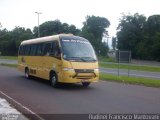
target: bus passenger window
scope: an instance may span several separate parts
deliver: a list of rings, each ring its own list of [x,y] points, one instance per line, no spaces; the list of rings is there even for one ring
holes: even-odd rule
[[[38,44],[37,47],[36,55],[39,56],[43,55],[42,54],[42,50],[43,44]]]
[[[45,56],[49,56],[50,54],[51,47],[51,43],[46,43],[44,47],[44,54]]]
[[[52,43],[52,47],[50,53],[51,56],[59,58],[61,57],[61,54],[59,46],[57,41],[55,41]]]
[[[21,47],[20,45],[19,55],[24,55],[25,50],[25,46],[23,44]]]
[[[29,56],[30,49],[30,45],[26,45],[24,55]]]
[[[32,45],[31,46],[30,51],[30,55],[33,56],[35,56],[36,52],[37,46],[38,45],[34,44]]]

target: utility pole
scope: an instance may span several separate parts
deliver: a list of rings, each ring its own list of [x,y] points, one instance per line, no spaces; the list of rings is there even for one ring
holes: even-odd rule
[[[40,33],[39,24],[39,15],[43,13],[40,12],[35,12],[38,16],[38,37],[40,37]]]

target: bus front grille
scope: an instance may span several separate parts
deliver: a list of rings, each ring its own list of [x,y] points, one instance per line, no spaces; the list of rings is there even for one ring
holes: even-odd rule
[[[75,74],[74,78],[79,79],[91,79],[95,77],[95,73],[76,73],[76,76]]]

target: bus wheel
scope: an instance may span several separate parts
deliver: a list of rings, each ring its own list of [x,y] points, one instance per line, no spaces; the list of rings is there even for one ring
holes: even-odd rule
[[[82,84],[84,87],[88,87],[90,84],[90,82],[82,82]]]
[[[50,80],[52,87],[57,88],[58,86],[58,78],[56,74],[57,73],[51,73],[50,78]]]
[[[29,70],[27,67],[25,70],[25,77],[28,79],[30,79]]]

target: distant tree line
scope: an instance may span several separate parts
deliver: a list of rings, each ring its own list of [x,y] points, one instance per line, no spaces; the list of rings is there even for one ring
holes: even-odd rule
[[[25,29],[24,27],[15,27],[12,31],[8,31],[7,29],[0,30],[0,49],[1,55],[16,55],[18,54],[18,50],[20,43],[24,40],[32,39],[33,38],[37,38],[38,31],[37,27],[34,27],[33,32],[29,28]],[[62,23],[58,20],[54,20],[56,21],[48,21],[40,25],[40,37],[49,36],[49,35],[53,35],[61,33],[68,33],[79,34],[80,30],[78,29],[73,25],[69,25],[66,23]]]
[[[157,60],[160,61],[160,15],[154,15],[150,16],[147,18],[143,15],[141,15],[137,13],[133,15],[130,14],[126,15],[123,14],[121,19],[120,20],[117,30],[117,36],[112,38],[112,45],[114,50],[118,49],[121,50],[130,50],[132,53],[132,58],[139,59],[153,60]],[[93,46],[95,50],[98,55],[106,56],[108,51],[108,45],[104,42],[102,42],[102,39],[105,32],[106,34],[106,28],[110,27],[110,22],[107,18],[91,15],[93,16],[86,16],[86,20],[83,23],[83,28],[79,29],[74,25],[68,25],[70,24],[60,22],[60,20],[49,21],[45,22],[40,25],[40,37],[41,37],[58,34],[61,33],[72,33],[72,34],[81,36],[89,40]],[[17,55],[18,51],[18,48],[21,42],[21,41],[30,39],[35,38],[37,38],[38,34],[38,28],[36,27],[33,28],[33,32],[31,29],[27,28],[28,29],[21,27],[15,27],[13,30],[9,31],[6,29],[0,29],[0,54],[3,55]]]
[[[153,60],[157,60],[160,61],[160,15],[154,15],[150,16],[147,18],[143,15],[141,15],[137,13],[133,14],[135,15],[129,15],[131,14],[125,15],[123,15],[121,19],[118,27],[117,38],[118,43],[117,44],[117,48],[120,50],[130,50],[132,53],[132,58],[139,59]]]
[[[34,35],[30,29],[26,29],[21,27],[15,27],[12,31],[8,31],[7,29],[0,30],[0,49],[1,55],[17,55],[19,46],[21,41],[24,40],[34,38]]]
[[[40,30],[40,37],[41,37],[58,34],[63,33],[70,33],[84,37],[89,40],[99,55],[105,55],[107,54],[108,46],[104,43],[102,42],[102,38],[104,31],[105,33],[105,28],[109,27],[110,23],[107,19],[103,17],[91,16],[87,16],[83,26],[81,30],[76,28],[76,26],[74,25],[70,25],[66,23],[62,23],[58,20],[52,21],[48,21],[43,23],[39,26]],[[31,29],[22,27],[15,27],[13,30],[9,31],[6,29],[0,30],[0,54],[3,55],[16,55],[18,54],[18,50],[20,43],[24,40],[32,39],[33,38],[37,38],[38,34],[38,28],[36,27],[33,28],[33,32]]]

